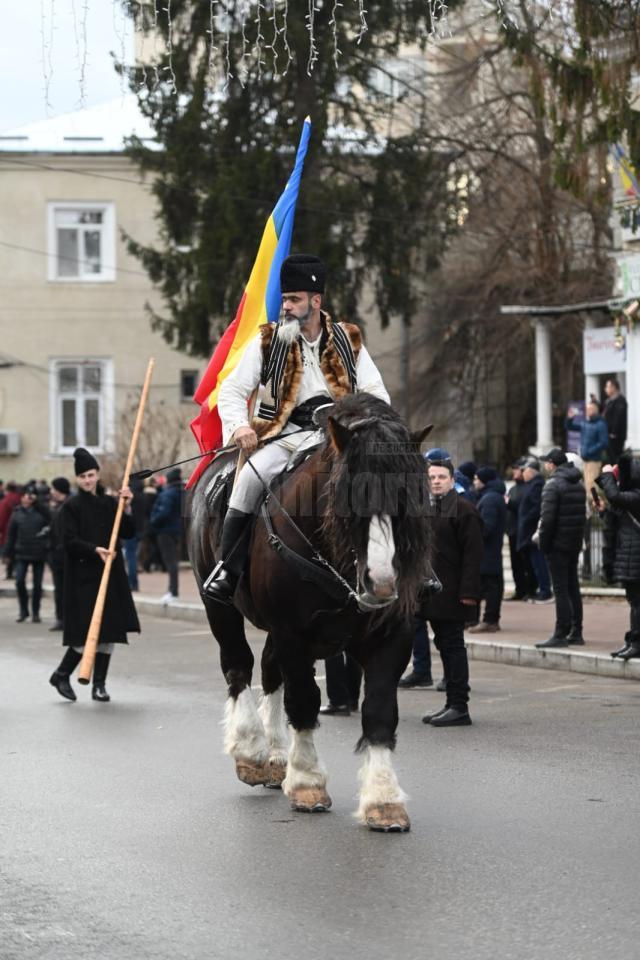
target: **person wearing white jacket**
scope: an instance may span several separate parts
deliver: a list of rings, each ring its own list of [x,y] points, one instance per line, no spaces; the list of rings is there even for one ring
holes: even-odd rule
[[[295,255],[284,260],[281,271],[282,306],[284,318],[279,324],[265,324],[256,338],[249,344],[236,368],[222,383],[218,399],[218,409],[222,422],[224,443],[234,441],[251,461],[263,481],[268,484],[285,466],[291,455],[317,428],[313,420],[315,410],[353,392],[367,392],[389,403],[389,397],[379,372],[362,342],[358,326],[335,322],[321,308],[326,273],[324,264],[315,256]],[[264,487],[253,470],[245,464],[236,481],[224,522],[221,541],[221,561],[205,584],[205,595],[224,603],[230,603],[246,560],[251,522],[262,497]],[[263,388],[257,416],[249,423],[248,400],[257,387]],[[272,441],[258,450],[259,442]]]

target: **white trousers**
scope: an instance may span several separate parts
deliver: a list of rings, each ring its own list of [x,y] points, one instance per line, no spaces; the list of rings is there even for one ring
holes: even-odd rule
[[[295,433],[280,437],[253,453],[249,459],[266,485],[279,473],[283,470],[292,454],[313,431],[296,431]],[[229,507],[247,513],[254,513],[263,497],[264,487],[247,462],[241,469],[229,501]]]

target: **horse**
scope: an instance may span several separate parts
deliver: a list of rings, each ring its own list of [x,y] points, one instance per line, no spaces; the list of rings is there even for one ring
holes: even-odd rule
[[[233,605],[224,605],[203,594],[203,584],[218,558],[221,511],[211,501],[223,501],[234,473],[235,455],[224,454],[209,465],[188,496],[185,514],[189,555],[212,632],[220,647],[220,660],[229,695],[225,710],[225,751],[235,760],[237,777],[250,785],[280,786],[295,811],[316,812],[328,810],[332,802],[326,790],[327,774],[313,744],[321,697],[315,678],[314,662],[346,650],[364,671],[364,698],[361,711],[362,733],[355,750],[363,754],[357,818],[372,830],[402,832],[411,829],[403,792],[392,765],[398,719],[397,684],[410,658],[413,638],[413,610],[429,569],[424,462],[418,447],[431,428],[412,436],[402,418],[385,402],[365,393],[348,395],[331,406],[320,444],[294,469],[287,469],[272,484],[253,526],[248,565],[237,586]],[[254,659],[245,635],[245,618],[267,633],[261,660],[262,699],[258,709],[251,688]]]

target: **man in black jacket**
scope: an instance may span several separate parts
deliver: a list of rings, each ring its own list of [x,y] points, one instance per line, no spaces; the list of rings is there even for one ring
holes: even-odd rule
[[[605,540],[603,554],[604,568],[611,568],[612,577],[622,583],[630,609],[630,630],[625,634],[624,646],[611,653],[612,657],[624,660],[640,658],[640,461],[625,453],[620,459],[618,466],[606,465],[597,481],[604,493],[608,502],[605,518]]]
[[[554,447],[543,458],[547,471],[550,476],[542,491],[539,536],[539,546],[548,563],[554,590],[556,610],[556,620],[554,632],[549,639],[535,645],[539,648],[564,647],[584,644],[582,633],[582,604],[578,574],[578,560],[583,545],[586,514],[586,495],[579,470],[567,461],[567,457],[560,448]]]
[[[474,483],[477,497],[476,506],[482,520],[484,547],[484,552],[481,567],[481,576],[482,598],[485,602],[485,609],[482,622],[470,628],[470,632],[475,633],[497,632],[501,629],[499,623],[504,584],[502,552],[506,521],[505,485],[494,468],[489,466],[478,467]]]
[[[71,493],[70,483],[66,477],[57,477],[52,480],[50,493],[52,507],[49,540],[49,561],[52,573],[54,588],[55,622],[49,631],[53,632],[63,630],[63,611],[64,555],[63,535],[61,522],[62,508]]]
[[[609,378],[605,385],[605,393],[607,397],[603,413],[607,428],[609,438],[608,451],[610,464],[617,464],[626,444],[627,426],[627,400],[621,392],[619,381],[615,378]]]
[[[49,514],[45,507],[37,502],[37,492],[34,486],[27,486],[22,493],[20,504],[14,511],[9,526],[5,556],[10,560],[15,560],[15,571],[16,587],[19,603],[19,615],[16,622],[24,622],[29,617],[29,602],[26,581],[28,566],[32,568],[33,585],[32,602],[32,622],[41,623],[40,610],[44,564],[48,548],[47,536],[39,536],[49,524]]]
[[[481,519],[475,507],[456,493],[454,486],[453,468],[451,460],[443,461],[429,461],[428,474],[430,497],[430,519],[433,548],[432,563],[434,572],[442,584],[442,591],[427,600],[422,612],[431,625],[434,635],[434,642],[442,657],[446,684],[446,704],[440,711],[423,717],[423,722],[435,727],[471,725],[471,720],[468,709],[469,691],[469,672],[467,654],[464,643],[464,624],[469,618],[469,611],[476,607],[481,595],[480,567],[484,550]]]
[[[524,564],[522,556],[517,549],[518,513],[521,499],[525,491],[523,472],[523,468],[526,458],[522,457],[512,465],[512,475],[513,483],[507,494],[506,504],[507,508],[506,529],[509,543],[511,566],[515,589],[513,594],[505,599],[512,601],[522,601],[534,596],[537,588],[533,571]]]

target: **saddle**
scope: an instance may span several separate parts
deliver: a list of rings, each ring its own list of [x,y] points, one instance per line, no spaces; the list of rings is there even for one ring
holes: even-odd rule
[[[204,493],[207,515],[211,519],[223,519],[227,511],[236,472],[239,450],[231,450],[220,454],[220,469],[206,486]],[[314,434],[293,453],[281,471],[273,477],[269,484],[269,491],[263,489],[260,505],[264,502],[270,491],[278,487],[283,480],[311,457],[324,443],[324,438]]]

